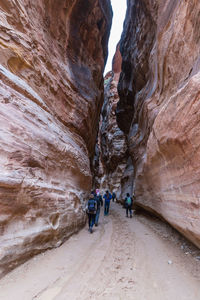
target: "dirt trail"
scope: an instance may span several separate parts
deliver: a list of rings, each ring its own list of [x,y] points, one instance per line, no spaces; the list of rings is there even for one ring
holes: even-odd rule
[[[200,281],[198,276],[193,274],[191,267],[199,269],[200,262],[194,258],[184,254],[179,245],[167,240],[153,230],[154,224],[149,220],[143,221],[137,216],[131,219],[125,217],[125,211],[118,205],[112,203],[110,216],[106,217],[101,216],[100,225],[95,230],[93,234],[88,233],[87,228],[85,228],[78,234],[69,239],[66,243],[59,248],[49,251],[34,258],[9,274],[0,281],[0,300],[65,300],[112,299],[116,300],[120,299],[149,300],[200,300]]]

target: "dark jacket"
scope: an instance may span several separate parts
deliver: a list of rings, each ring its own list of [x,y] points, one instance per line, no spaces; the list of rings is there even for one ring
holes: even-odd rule
[[[97,203],[97,210],[100,209],[100,206],[103,206],[103,202],[102,197],[101,195],[96,195],[95,199]]]
[[[116,197],[116,195],[114,191],[112,194],[112,198],[115,199]]]
[[[112,196],[109,192],[107,195],[106,193],[103,197],[105,200],[105,202],[110,202],[111,198],[112,200]]]
[[[125,200],[125,205],[126,209],[128,206],[129,208],[133,206],[133,198],[131,197],[126,197]],[[131,198],[131,204],[128,204],[127,201],[128,198]]]

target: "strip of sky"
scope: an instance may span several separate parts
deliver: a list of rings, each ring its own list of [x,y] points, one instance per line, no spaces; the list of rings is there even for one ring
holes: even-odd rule
[[[111,0],[111,3],[113,11],[113,20],[112,25],[109,42],[108,48],[109,54],[108,53],[108,58],[104,73],[105,74],[112,69],[112,60],[115,53],[117,43],[119,42],[122,33],[123,27],[123,22],[124,22],[127,5],[126,4],[126,0]]]

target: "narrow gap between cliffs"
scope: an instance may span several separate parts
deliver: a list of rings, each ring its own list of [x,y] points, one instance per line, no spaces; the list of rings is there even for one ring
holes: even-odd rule
[[[123,29],[124,22],[126,14],[127,6],[126,0],[119,1],[115,0],[111,0],[113,15],[112,25],[110,35],[108,46],[108,58],[104,73],[104,100],[101,112],[99,127],[92,169],[93,171],[93,189],[97,188],[104,192],[108,189],[112,192],[115,192],[117,196],[118,202],[122,202],[125,192],[132,192],[133,183],[128,181],[128,187],[124,183],[131,177],[126,175],[126,171],[127,161],[130,162],[128,153],[128,149],[125,134],[119,129],[116,118],[116,109],[119,98],[117,88],[121,67],[122,60],[120,52],[119,45]]]

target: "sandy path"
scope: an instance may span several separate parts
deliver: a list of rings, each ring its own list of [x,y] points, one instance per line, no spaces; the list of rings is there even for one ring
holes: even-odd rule
[[[91,236],[88,232],[86,227],[78,234],[69,239],[66,243],[59,248],[49,251],[32,259],[9,274],[0,281],[0,299],[3,300],[65,300],[112,299],[116,300],[120,299],[149,300],[200,300],[200,281],[191,274],[188,267],[190,263],[190,259],[182,255],[178,246],[163,239],[150,228],[147,224],[143,224],[137,216],[131,219],[124,218],[125,212],[121,207],[116,204],[112,204],[111,215],[107,217],[101,216],[100,225]],[[197,260],[195,264],[200,264]],[[170,260],[172,264],[167,263]]]

